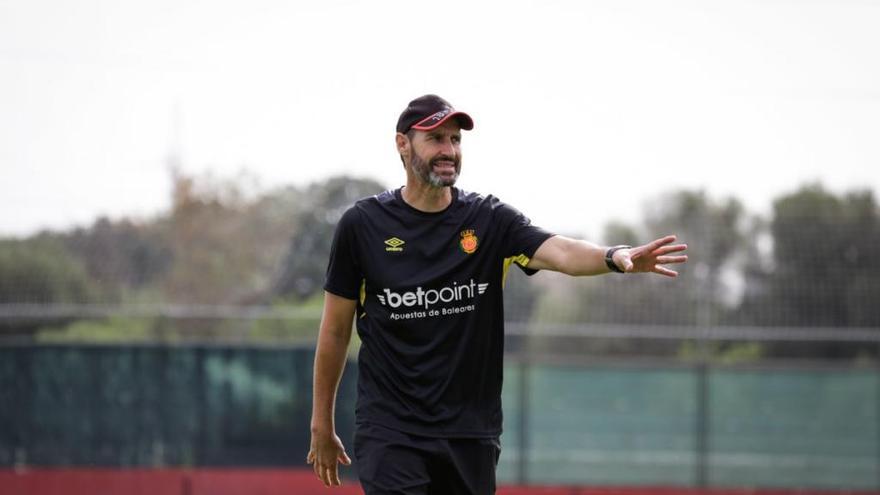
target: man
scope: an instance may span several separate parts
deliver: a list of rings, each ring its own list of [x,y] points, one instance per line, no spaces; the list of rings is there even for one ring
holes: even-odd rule
[[[639,247],[617,246],[609,248],[552,234],[532,225],[523,214],[493,197],[466,192],[454,187],[461,169],[461,131],[473,129],[473,119],[436,95],[426,95],[411,101],[398,120],[395,142],[406,172],[406,186],[359,201],[341,217],[334,237],[325,287],[325,300],[316,354],[311,448],[307,459],[326,486],[339,485],[338,465],[351,462],[334,430],[335,399],[354,319],[361,339],[354,451],[359,464],[359,475],[365,494],[489,494],[495,492],[495,469],[500,452],[503,333],[502,287],[512,263],[529,274],[545,269],[576,275],[647,272],[676,277],[677,273],[660,265],[686,262],[685,245],[675,245],[671,235]]]

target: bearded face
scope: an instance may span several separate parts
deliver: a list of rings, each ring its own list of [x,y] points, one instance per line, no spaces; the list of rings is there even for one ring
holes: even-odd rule
[[[410,143],[410,165],[414,174],[425,184],[435,188],[448,187],[454,185],[461,172],[461,132],[457,121],[451,120],[434,129],[428,131],[408,132],[406,136]]]
[[[411,157],[411,166],[416,175],[425,183],[437,188],[445,187],[454,185],[460,174],[461,166],[461,160],[459,155],[451,156],[444,154],[438,155],[426,160],[413,150]]]

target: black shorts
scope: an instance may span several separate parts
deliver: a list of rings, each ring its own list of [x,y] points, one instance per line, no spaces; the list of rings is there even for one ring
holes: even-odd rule
[[[499,438],[439,438],[414,435],[371,424],[358,424],[353,445],[360,481],[366,495],[490,495],[496,493],[495,472],[500,452]]]

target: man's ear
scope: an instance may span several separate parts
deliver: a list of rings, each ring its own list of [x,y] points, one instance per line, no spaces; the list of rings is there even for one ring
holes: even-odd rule
[[[411,144],[408,137],[405,134],[398,132],[395,137],[398,153],[402,156],[408,157],[409,155]]]
[[[404,134],[398,132],[395,138],[397,150],[400,156],[404,168],[406,168],[406,162],[410,160],[411,147],[411,143],[408,137]]]

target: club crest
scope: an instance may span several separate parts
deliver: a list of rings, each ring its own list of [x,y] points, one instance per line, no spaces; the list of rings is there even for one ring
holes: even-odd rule
[[[478,238],[475,234],[475,230],[471,229],[460,232],[461,238],[459,245],[462,251],[467,254],[471,254],[477,250],[478,244]]]

